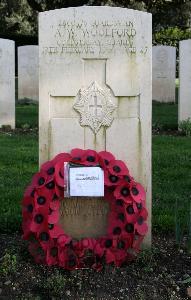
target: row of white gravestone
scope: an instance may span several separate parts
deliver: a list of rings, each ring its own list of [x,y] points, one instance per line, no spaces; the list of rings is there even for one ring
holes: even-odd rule
[[[154,46],[152,52],[153,56],[152,61],[152,85],[153,89],[152,94],[153,95],[152,99],[161,102],[175,102],[175,90],[176,68],[176,48],[169,46]],[[178,118],[179,122],[186,120],[191,117],[191,40],[184,40],[179,43],[179,81],[178,114]]]
[[[30,46],[24,46],[18,47],[18,99],[20,100],[27,99],[32,100],[37,102],[39,99],[39,67],[39,63],[38,46],[32,45],[28,45]]]
[[[0,39],[0,127],[8,125],[15,129],[15,42],[11,40],[5,39]],[[38,55],[38,46],[23,46],[18,48],[18,100],[29,99],[34,101],[38,101],[39,95],[38,88],[39,90],[38,77],[39,72]]]

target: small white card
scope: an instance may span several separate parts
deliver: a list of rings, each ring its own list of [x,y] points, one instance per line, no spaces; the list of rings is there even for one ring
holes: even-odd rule
[[[70,196],[91,196],[95,197],[100,196],[104,196],[104,174],[103,170],[99,167],[74,167],[69,169],[70,194]]]

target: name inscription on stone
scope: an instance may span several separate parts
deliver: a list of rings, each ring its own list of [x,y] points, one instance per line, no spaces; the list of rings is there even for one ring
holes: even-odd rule
[[[73,197],[71,198],[66,198],[61,202],[60,215],[60,223],[66,234],[68,234],[77,239],[88,237],[97,237],[106,234],[107,226],[107,219],[108,215],[109,207],[108,203],[102,197],[98,198],[98,197],[94,198],[88,197],[82,198],[84,197]]]
[[[109,21],[111,20],[99,21],[95,20],[88,24],[85,20],[76,21],[72,21],[60,20],[58,24],[54,27],[52,27],[52,31],[54,36],[55,45],[48,46],[43,48],[43,54],[50,54],[52,55],[57,54],[61,55],[62,54],[92,54],[97,55],[113,53],[118,49],[123,49],[125,53],[131,54],[136,53],[137,49],[135,44],[136,30],[133,21],[126,21],[122,22],[118,21]],[[147,50],[147,45],[138,50],[143,54],[146,54]]]

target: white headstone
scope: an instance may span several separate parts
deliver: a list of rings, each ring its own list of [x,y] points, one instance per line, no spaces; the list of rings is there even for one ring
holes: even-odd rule
[[[153,81],[152,82],[152,99],[161,102],[175,102],[175,89],[176,67],[176,49],[175,47],[167,46],[153,46],[152,57],[152,61],[153,65],[152,74]]]
[[[179,45],[179,97],[178,112],[178,116],[179,122],[191,118],[191,39],[189,40],[185,40],[180,42]]]
[[[117,158],[125,161],[136,180],[142,183],[147,192],[147,205],[150,216],[151,200],[151,86],[151,56],[152,48],[151,15],[146,13],[122,8],[106,7],[81,7],[77,8],[69,8],[40,13],[39,24],[40,88],[40,125],[40,164],[61,152],[70,152],[72,148],[79,148],[111,151]],[[150,229],[147,238],[147,243],[150,244]],[[151,230],[150,220],[148,226]]]
[[[0,127],[4,126],[2,125],[7,125],[11,126],[11,128],[15,129],[15,45],[14,41],[5,39],[0,39]]]
[[[28,45],[30,46],[24,46],[18,47],[18,100],[29,99],[34,101],[38,101],[39,97],[39,63],[38,46],[32,45]]]

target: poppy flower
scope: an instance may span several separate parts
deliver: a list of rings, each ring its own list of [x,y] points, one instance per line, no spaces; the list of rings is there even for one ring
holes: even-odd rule
[[[83,163],[86,157],[86,150],[80,149],[78,148],[76,148],[72,150],[70,154],[71,154],[71,161],[78,164]]]
[[[109,171],[105,170],[104,173],[104,182],[105,186],[114,186],[119,185],[120,181],[120,177],[116,175],[111,174]]]
[[[64,187],[65,183],[64,182],[64,164],[70,161],[71,161],[71,156],[69,154],[65,153],[60,153],[62,154],[57,155],[54,160],[55,172],[55,183],[59,186]]]
[[[53,195],[52,191],[50,191],[44,187],[42,189],[38,189],[35,194],[34,201],[35,210],[41,209],[45,213],[49,212],[48,211],[50,199],[51,199]]]
[[[36,263],[40,264],[41,263],[45,263],[45,252],[42,248],[40,244],[39,245],[38,241],[33,241],[35,242],[30,242],[29,245],[29,251],[34,258]]]
[[[63,230],[59,225],[50,223],[48,225],[48,232],[50,236],[50,237],[54,239],[59,237],[64,234],[64,231]]]
[[[54,179],[55,171],[54,163],[52,159],[51,161],[48,161],[43,164],[42,165],[40,169],[40,172],[43,172],[47,174],[47,182],[48,182]]]
[[[61,161],[67,162],[71,161],[71,157],[69,153],[59,153],[61,154],[57,154],[52,161],[54,165],[58,162]]]
[[[63,234],[59,236],[58,239],[58,245],[63,248],[66,246],[64,245],[68,245],[71,241],[73,239],[69,236],[65,234]]]
[[[137,252],[141,251],[140,250],[140,247],[144,238],[144,236],[139,235],[135,235],[134,238],[132,248]]]
[[[36,190],[32,184],[30,185],[26,188],[26,189],[24,193],[24,199],[26,197],[30,197],[34,198]]]
[[[123,225],[124,225],[122,221],[119,219],[118,214],[117,214],[114,212],[110,212],[109,216],[108,229],[107,231],[109,235],[116,236],[116,237],[122,234],[123,229]]]
[[[35,188],[41,188],[47,183],[47,179],[48,177],[46,173],[47,172],[42,171],[37,173],[33,176],[31,185]]]
[[[138,213],[137,208],[136,210],[133,204],[135,203],[130,203],[126,205],[126,209],[125,211],[126,215],[126,219],[128,223],[132,223],[134,224],[136,222]]]
[[[46,226],[47,222],[46,214],[44,209],[42,208],[37,209],[39,210],[34,210],[33,214],[33,218],[31,220],[30,224],[30,228],[31,232],[39,232],[39,230],[45,226]]]
[[[132,202],[132,199],[130,193],[129,185],[125,183],[122,184],[118,185],[120,186],[117,186],[114,192],[114,197],[115,195],[116,199],[120,199],[124,200],[125,204],[126,202],[127,204]]]
[[[48,266],[57,265],[58,263],[59,258],[58,257],[58,248],[57,241],[52,239],[49,244],[46,251],[46,261]]]
[[[34,207],[34,199],[30,196],[25,196],[22,201],[23,209],[23,213],[29,214],[29,219],[32,214]]]
[[[120,160],[113,160],[109,162],[108,168],[109,172],[113,175],[119,176],[128,175],[129,173],[129,171],[124,162]]]
[[[105,259],[107,264],[116,263],[116,255],[115,257],[116,251],[116,244],[117,238],[114,238],[113,235],[108,235],[100,239],[99,243],[99,247],[97,246],[96,251],[98,255],[103,256],[104,253]],[[98,250],[99,249],[99,252]]]
[[[131,197],[132,197],[134,201],[140,203],[141,201],[145,201],[146,195],[145,191],[142,185],[138,183],[135,183],[131,185],[130,190]]]
[[[83,163],[84,166],[95,166],[99,164],[99,161],[98,156],[96,151],[88,149],[89,150],[85,150],[85,155]]]
[[[148,229],[148,227],[146,223],[145,222],[147,218],[148,214],[147,210],[144,207],[139,214],[137,218],[137,223],[136,221],[135,227],[136,231],[141,235],[145,235],[147,233]]]
[[[102,151],[98,153],[99,159],[99,163],[100,165],[104,170],[107,169],[107,168],[109,164],[112,160],[115,160],[115,157],[110,152],[106,151]]]

